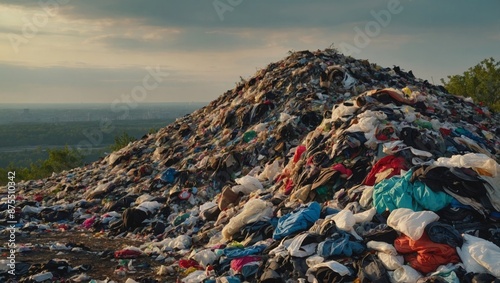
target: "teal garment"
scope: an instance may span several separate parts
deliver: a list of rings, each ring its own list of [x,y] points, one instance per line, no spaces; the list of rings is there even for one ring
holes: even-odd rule
[[[424,210],[437,211],[445,207],[450,204],[452,197],[444,192],[436,192],[431,189],[422,182],[417,180],[413,184],[409,181],[412,175],[412,170],[409,170],[404,176],[393,176],[392,178],[384,180],[374,186],[373,199],[373,205],[376,209],[378,213],[382,213],[387,210],[392,211],[398,208],[408,208],[414,211],[420,211]]]
[[[445,271],[443,272],[437,272],[433,273],[434,275],[439,277],[445,281],[449,283],[460,283],[460,281],[455,272],[453,271]]]

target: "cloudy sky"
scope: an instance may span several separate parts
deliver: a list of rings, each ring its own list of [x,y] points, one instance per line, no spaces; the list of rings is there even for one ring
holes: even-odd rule
[[[370,0],[358,1],[336,0],[312,1],[288,0],[100,0],[0,0],[0,103],[72,103],[87,102],[110,103],[117,100],[130,99],[132,93],[142,102],[194,101],[211,101],[227,90],[233,88],[240,77],[247,78],[269,63],[283,59],[290,50],[323,49],[332,45],[353,56],[386,66],[400,65],[403,70],[412,70],[416,76],[438,83],[439,79],[451,74],[459,74],[488,56],[500,59],[500,0],[471,1],[467,0]]]

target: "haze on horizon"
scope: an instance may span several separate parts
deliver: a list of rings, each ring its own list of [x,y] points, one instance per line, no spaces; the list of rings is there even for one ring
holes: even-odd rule
[[[440,79],[453,74],[458,74],[488,57],[500,58],[500,1],[491,0],[479,1],[453,0],[433,1],[391,0],[355,1],[243,0],[177,1],[151,0],[142,2],[129,0],[86,1],[56,0],[0,0],[0,33],[3,39],[0,43],[0,103],[113,103],[142,85],[146,90],[140,102],[211,101],[233,86],[241,77],[248,78],[260,69],[287,56],[288,51],[325,49],[332,44],[341,51],[347,46],[356,47],[351,55],[387,67],[398,65],[406,71],[412,70],[416,76],[438,84]]]

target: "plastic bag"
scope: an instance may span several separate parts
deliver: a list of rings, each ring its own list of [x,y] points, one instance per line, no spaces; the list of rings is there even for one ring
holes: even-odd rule
[[[372,208],[368,210],[366,210],[366,211],[354,214],[354,216],[356,223],[361,223],[368,222],[372,220],[376,213],[376,208]]]
[[[352,105],[353,106],[344,104],[346,103],[342,103],[340,104],[336,104],[334,109],[332,109],[332,115],[331,117],[333,121],[336,121],[337,119],[346,120],[347,117],[353,115],[356,110],[360,108],[359,107]]]
[[[173,249],[175,248],[178,249],[187,249],[191,247],[192,242],[191,237],[190,237],[186,235],[179,235],[178,237],[174,238],[166,238],[157,244],[157,245]]]
[[[269,164],[266,164],[266,165],[263,171],[258,177],[258,179],[263,180],[267,180],[271,181],[276,179],[276,177],[280,174],[283,169],[283,166],[280,166],[280,163],[278,159],[275,159],[273,163]]]
[[[216,204],[215,201],[212,201],[208,202],[203,203],[205,204],[200,205],[199,210],[200,210],[199,214],[201,215],[205,211],[216,206],[217,206],[217,202]]]
[[[282,123],[284,123],[293,118],[295,117],[293,116],[292,116],[286,113],[282,112],[283,113],[280,113],[279,121]]]
[[[263,187],[259,180],[256,178],[248,175],[241,178],[239,178],[235,179],[236,183],[237,183],[243,186],[243,187],[239,186],[237,191],[233,189],[236,193],[241,192],[247,195],[255,191],[264,189],[263,188]]]
[[[255,125],[253,129],[258,133],[262,132],[267,130],[267,123],[261,123],[256,125]]]
[[[336,225],[340,230],[347,231],[351,231],[353,227],[356,223],[353,213],[349,210],[343,210],[341,211],[335,215],[334,215],[332,219],[334,220]]]
[[[196,270],[181,280],[181,282],[186,283],[194,283],[203,282],[207,277],[204,270]]]
[[[435,213],[431,211],[425,211],[415,212],[410,209],[404,208],[399,208],[392,211],[387,220],[387,225],[399,232],[403,233],[415,241],[419,240],[423,234],[426,226],[430,223],[438,220],[439,216]]]
[[[395,270],[403,266],[404,262],[404,260],[403,256],[393,255],[387,253],[379,252],[378,251],[377,256],[387,270]]]
[[[439,166],[452,167],[459,167],[472,168],[482,175],[487,175],[492,177],[496,177],[500,169],[500,165],[493,159],[484,154],[476,153],[468,153],[464,155],[454,155],[450,158],[441,157],[436,160],[435,165]]]
[[[463,235],[465,241],[461,248],[457,248],[457,253],[464,264],[467,272],[482,273],[488,273],[500,278],[500,247],[491,242],[468,234]]]
[[[405,265],[395,270],[392,277],[393,277],[395,283],[400,283],[417,282],[418,279],[422,277],[422,275],[417,271],[411,267],[407,265]]]
[[[231,236],[242,227],[247,224],[250,223],[271,218],[272,216],[273,208],[272,204],[262,200],[258,199],[251,199],[246,203],[241,212],[237,215],[231,218],[228,224],[223,228],[222,233],[224,240],[230,240]]]
[[[368,248],[381,252],[392,255],[396,255],[398,254],[394,246],[390,244],[384,242],[374,241],[370,241],[366,244]]]
[[[372,206],[373,196],[374,187],[372,186],[363,186],[365,187],[362,193],[361,197],[359,201],[360,205],[365,208]]]
[[[209,249],[205,249],[207,250],[202,250],[197,252],[193,257],[193,259],[197,261],[203,268],[205,268],[209,265],[213,264],[217,259],[218,258],[216,254],[211,250]]]

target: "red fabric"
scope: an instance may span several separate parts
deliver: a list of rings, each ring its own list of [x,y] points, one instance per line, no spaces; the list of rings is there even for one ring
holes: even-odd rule
[[[186,269],[191,267],[200,268],[199,262],[192,260],[181,259],[180,261],[179,259],[179,266]]]
[[[243,266],[250,263],[260,261],[260,258],[255,256],[244,256],[244,257],[233,259],[230,264],[232,270],[237,271],[235,272],[240,272]]]
[[[286,182],[285,187],[284,193],[285,195],[289,195],[291,192],[294,186],[293,181],[291,178],[288,178]]]
[[[140,251],[125,249],[123,250],[117,251],[116,250],[114,254],[115,258],[127,259],[131,259],[139,257],[141,254],[141,252]]]
[[[373,186],[375,183],[377,173],[384,171],[388,169],[393,168],[394,170],[386,177],[389,178],[395,175],[399,175],[402,170],[407,170],[407,166],[405,164],[405,159],[402,157],[396,157],[392,155],[384,157],[377,162],[373,167],[367,176],[364,184],[366,185]]]
[[[444,265],[448,263],[456,263],[460,262],[460,259],[456,252],[455,248],[448,245],[432,242],[428,237],[425,232],[419,240],[414,241],[405,235],[402,235],[395,240],[394,245],[398,253],[402,254],[411,267],[425,274],[436,270],[440,265]]]
[[[309,156],[311,157],[307,158],[306,163],[306,165],[311,165],[314,163],[312,161],[314,156]]]
[[[450,135],[452,131],[451,129],[441,128],[439,130],[442,135],[444,136],[448,136]]]
[[[36,200],[34,201],[41,202],[43,199],[43,195],[39,194],[36,194],[34,198]]]
[[[293,159],[293,163],[299,162],[297,161],[300,159],[302,154],[306,151],[306,147],[303,145],[299,145],[296,149]]]
[[[82,223],[82,227],[87,228],[85,229],[90,229],[94,223],[96,219],[96,216],[94,216],[92,217],[87,219]]]
[[[350,177],[353,174],[351,169],[345,167],[343,164],[339,163],[334,165],[333,164],[332,169],[333,169],[339,172],[342,172],[340,173],[348,176],[346,177]]]

